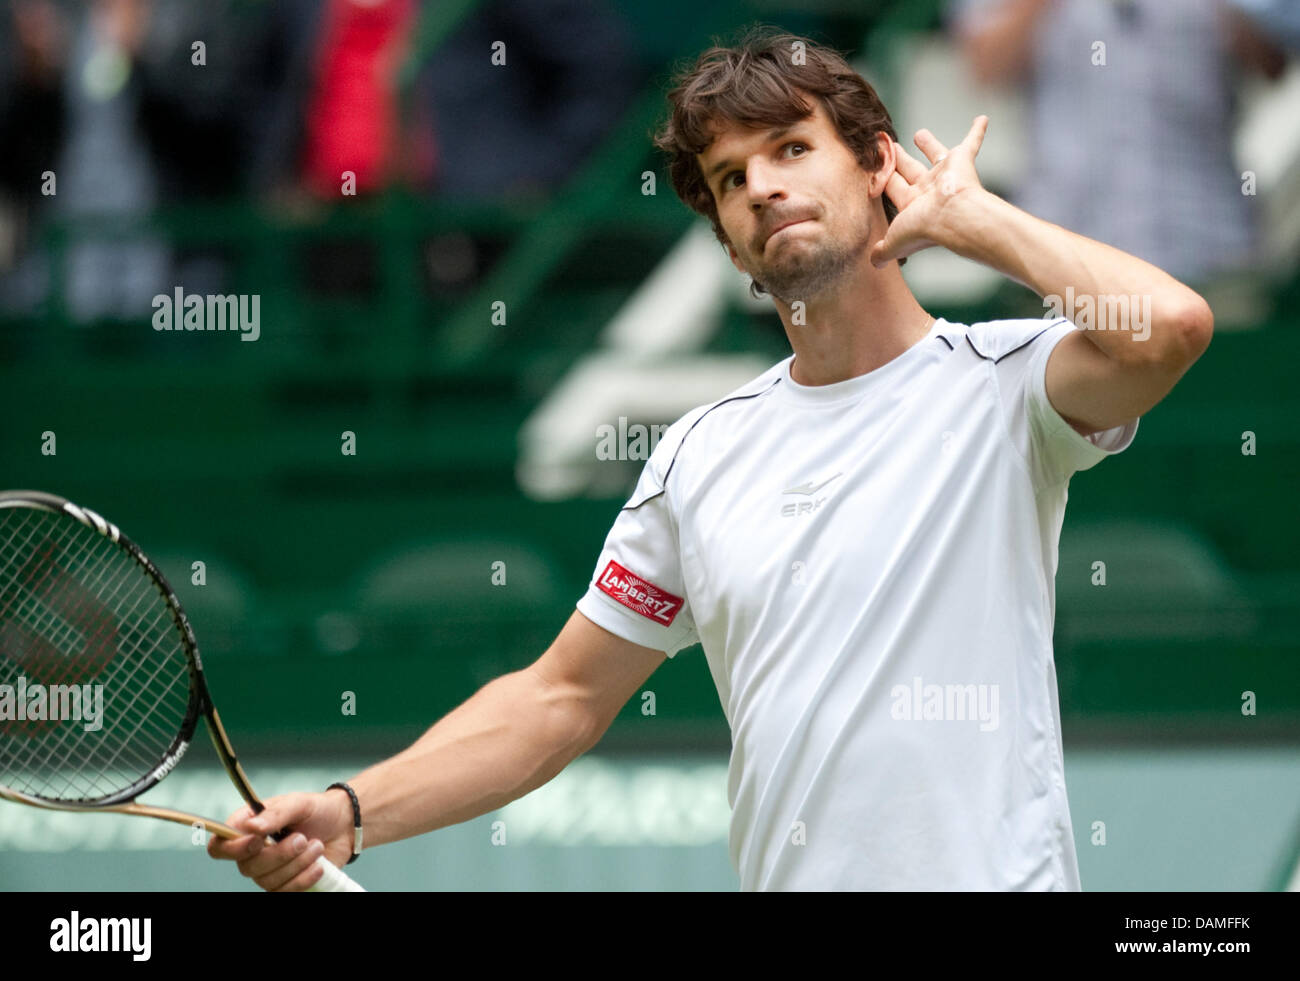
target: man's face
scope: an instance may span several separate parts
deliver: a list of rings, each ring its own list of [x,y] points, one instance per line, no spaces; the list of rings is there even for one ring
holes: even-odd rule
[[[872,176],[863,169],[841,138],[818,100],[810,99],[814,113],[788,127],[755,129],[731,123],[721,126],[715,139],[697,159],[713,196],[734,265],[751,275],[774,296],[786,302],[812,299],[836,284],[884,232],[884,211],[871,197]]]

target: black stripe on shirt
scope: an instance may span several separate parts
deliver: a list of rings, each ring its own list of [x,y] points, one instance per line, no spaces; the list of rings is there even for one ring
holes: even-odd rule
[[[673,457],[663,479],[661,489],[635,505],[625,505],[620,511],[635,510],[664,493],[666,488],[666,484],[681,448],[686,439],[697,425],[712,411],[730,402],[755,398],[768,392],[782,379],[779,375],[769,386],[758,392],[742,396],[734,396],[721,400],[702,413],[682,437],[674,453]]]
[[[1052,328],[1061,323],[1069,322],[1064,318],[1059,318],[1048,325],[1012,350],[1005,353],[997,358],[991,358],[978,350],[970,338],[969,331],[966,335],[967,342],[971,348],[980,358],[993,361],[995,365],[1005,358],[1023,349]]]

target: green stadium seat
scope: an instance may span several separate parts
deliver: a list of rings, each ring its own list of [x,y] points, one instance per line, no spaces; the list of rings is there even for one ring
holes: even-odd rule
[[[204,658],[265,654],[280,648],[276,640],[278,632],[269,628],[261,614],[256,591],[247,575],[233,563],[202,546],[174,547],[151,552],[150,556],[171,586],[185,611],[198,640],[199,648]],[[193,565],[197,560],[204,563],[202,584],[196,584]]]
[[[473,661],[475,676],[483,681],[536,659],[548,644],[573,601],[559,564],[530,543],[473,538],[427,541],[384,554],[370,563],[358,577],[351,592],[350,606],[356,617],[358,648],[377,654],[423,656],[436,651],[440,657],[463,657]]]
[[[1247,589],[1204,537],[1183,525],[1125,519],[1081,524],[1066,523],[1062,533],[1057,578],[1057,639],[1065,645],[1108,639],[1157,640],[1246,637],[1256,626],[1257,612]]]

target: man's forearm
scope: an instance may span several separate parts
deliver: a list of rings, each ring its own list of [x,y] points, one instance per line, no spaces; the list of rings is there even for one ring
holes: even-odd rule
[[[988,192],[965,193],[956,199],[943,245],[956,253],[985,264],[1033,290],[1082,328],[1097,347],[1114,360],[1175,363],[1196,358],[1199,326],[1210,316],[1208,307],[1198,294],[1158,268],[1138,258],[1035,217]]]
[[[591,745],[594,735],[578,707],[561,699],[531,669],[525,669],[495,679],[437,723],[407,750],[363,772],[350,782],[361,802],[366,847],[392,842],[489,813],[543,785]]]

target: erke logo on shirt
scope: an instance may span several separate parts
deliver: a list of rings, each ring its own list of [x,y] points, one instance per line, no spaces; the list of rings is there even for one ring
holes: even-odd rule
[[[597,587],[617,602],[659,624],[669,626],[684,603],[683,599],[660,588],[629,571],[611,559],[597,581]]]

